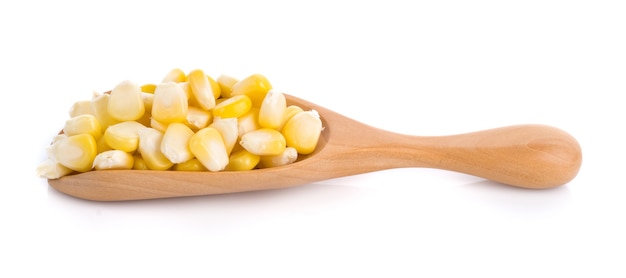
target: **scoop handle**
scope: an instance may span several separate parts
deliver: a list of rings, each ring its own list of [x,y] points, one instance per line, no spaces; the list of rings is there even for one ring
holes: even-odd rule
[[[580,145],[574,137],[564,131],[554,127],[543,125],[517,125],[457,135],[438,137],[424,137],[400,136],[395,138],[404,145],[404,150],[397,150],[407,152],[421,166],[443,169],[464,173],[515,186],[529,188],[550,188],[565,184],[576,176],[582,163],[582,154]]]

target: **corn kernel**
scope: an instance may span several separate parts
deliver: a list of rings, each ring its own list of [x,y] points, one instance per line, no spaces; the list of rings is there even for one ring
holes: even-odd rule
[[[245,95],[238,95],[230,98],[226,99],[215,106],[213,110],[213,116],[223,118],[236,118],[241,116],[248,112],[252,106],[251,101],[249,97]]]
[[[259,112],[259,124],[263,127],[277,129],[281,126],[283,119],[283,115],[286,108],[286,99],[284,95],[280,92],[273,90],[267,91],[267,93],[261,105]]]
[[[100,124],[94,115],[87,114],[76,116],[67,120],[62,131],[69,136],[80,134],[84,133],[92,135],[97,141],[102,135],[102,130]]]
[[[148,83],[149,84],[145,84],[140,87],[141,88],[141,92],[151,94],[153,94],[156,88],[156,84]]]
[[[236,118],[226,118],[224,119],[218,118],[209,126],[218,130],[222,136],[227,153],[230,154],[234,146],[237,142],[238,136],[238,122]]]
[[[251,153],[245,150],[242,150],[231,154],[229,158],[229,162],[225,169],[225,170],[230,171],[239,171],[250,170],[254,169],[260,160],[260,156]]]
[[[267,78],[260,74],[253,74],[241,80],[233,85],[231,95],[245,95],[249,96],[251,100],[254,107],[260,107],[267,93],[272,87]]]
[[[172,167],[173,163],[161,152],[161,148],[163,136],[163,133],[153,128],[144,128],[138,131],[139,137],[139,143],[138,150],[142,157],[147,167],[152,170],[166,170]]]
[[[189,148],[189,140],[194,133],[191,129],[184,124],[180,123],[171,123],[167,128],[163,136],[161,147],[161,151],[165,157],[166,157],[173,163],[180,163],[184,162],[193,158],[193,154],[191,152]]]
[[[211,112],[202,109],[194,106],[189,106],[188,111],[186,118],[185,124],[190,127],[193,131],[197,131],[203,128],[208,126],[213,120],[213,116]]]
[[[174,166],[173,170],[178,171],[207,171],[207,170],[198,159],[194,158],[179,164],[174,165]]]
[[[298,154],[296,149],[292,147],[286,147],[284,151],[281,154],[272,156],[264,156],[260,157],[259,168],[267,168],[281,166],[285,165],[290,164],[296,161],[298,157]]]
[[[290,105],[284,110],[283,114],[282,121],[281,125],[277,128],[275,128],[279,131],[281,131],[284,126],[284,124],[288,121],[295,115],[299,113],[304,111],[301,107],[294,105]]]
[[[148,166],[146,165],[145,161],[141,155],[142,154],[136,153],[133,156],[134,163],[133,164],[133,168],[131,169],[138,170],[149,170]]]
[[[222,136],[218,130],[212,127],[208,127],[200,130],[191,137],[189,144],[190,150],[199,161],[210,171],[220,171],[224,169],[228,163],[228,156]]]
[[[249,112],[238,118],[238,129],[239,137],[241,137],[245,134],[251,131],[256,130],[261,128],[261,127],[258,122],[259,110],[259,108],[253,107],[248,111]]]
[[[110,93],[110,98],[108,104],[108,111],[110,116],[119,121],[133,121],[139,119],[144,114],[145,110],[144,102],[141,97],[141,88],[136,84],[130,81],[123,81],[113,88],[113,89]]]
[[[195,99],[198,103],[200,107],[206,110],[212,109],[216,105],[215,101],[219,94],[219,86],[215,81],[211,79],[201,70],[193,70],[188,74],[187,78],[189,86],[193,95]]]
[[[313,110],[301,112],[293,116],[284,126],[281,132],[284,136],[288,146],[293,147],[301,154],[309,154],[314,151],[319,139],[322,129],[322,123],[317,112]]]
[[[113,149],[120,150],[127,152],[134,152],[138,148],[139,140],[139,130],[147,128],[140,123],[133,121],[127,121],[110,126],[104,133],[104,138],[107,145]]]
[[[228,98],[232,97],[232,88],[239,80],[230,76],[222,74],[223,75],[218,76],[217,80],[216,81],[218,84],[220,88],[221,94],[220,94],[222,98]]]
[[[96,140],[97,149],[97,153],[100,153],[105,151],[112,150],[112,148],[107,144],[105,139],[104,136],[101,136],[100,138]]]
[[[109,126],[120,122],[111,116],[108,111],[108,106],[110,95],[108,94],[99,94],[101,95],[96,95],[92,98],[91,102],[94,115],[98,120],[103,130]]]
[[[94,115],[94,112],[90,100],[84,100],[82,101],[78,101],[74,103],[71,107],[69,111],[69,114],[70,118],[81,115],[86,114]]]
[[[186,76],[184,71],[178,68],[174,68],[168,72],[162,80],[162,83],[169,82],[174,82],[176,83],[181,82],[185,82],[186,80]]]
[[[93,136],[89,134],[77,134],[79,135],[70,136],[55,143],[53,147],[54,159],[64,166],[78,172],[85,172],[92,169],[93,162],[97,152],[96,142]]]
[[[185,121],[188,109],[188,102],[185,93],[181,87],[175,83],[168,82],[159,84],[156,89],[154,94],[151,114],[154,119],[162,123],[183,122]]]
[[[267,155],[277,155],[283,152],[286,146],[286,142],[285,139],[281,133],[275,130],[267,128],[262,128],[257,130],[251,131],[243,135],[240,142],[241,146],[245,149],[251,153],[262,156]]]
[[[38,176],[43,178],[52,179],[57,179],[64,176],[71,174],[73,170],[66,167],[61,164],[54,159],[49,158],[39,164],[36,170]]]
[[[110,150],[97,154],[93,163],[94,170],[124,169],[132,169],[134,164],[134,160],[132,155],[126,152],[118,150]]]

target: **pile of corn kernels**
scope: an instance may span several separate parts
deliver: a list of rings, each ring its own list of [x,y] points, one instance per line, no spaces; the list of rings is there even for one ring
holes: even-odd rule
[[[287,106],[285,95],[273,89],[267,78],[259,74],[254,74],[240,80],[227,75],[220,75],[216,80],[198,69],[186,73],[180,69],[172,69],[159,84],[137,84],[131,81],[122,81],[108,93],[94,95],[92,99],[75,102],[71,108],[62,133],[56,136],[47,151],[49,157],[37,168],[37,174],[43,178],[56,179],[69,174],[94,170],[121,169],[193,171],[234,171],[273,167],[289,164],[297,160],[299,154],[310,154],[315,150],[322,130],[322,123],[317,112],[313,110],[305,111],[300,107],[293,105]]]

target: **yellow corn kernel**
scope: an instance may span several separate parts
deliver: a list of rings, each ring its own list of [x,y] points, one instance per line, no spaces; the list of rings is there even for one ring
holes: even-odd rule
[[[207,170],[198,159],[194,158],[179,164],[174,165],[174,166],[173,170],[178,171],[207,171]]]
[[[141,92],[152,94],[153,94],[156,88],[156,84],[148,83],[149,84],[145,84],[140,87],[141,88]]]
[[[131,153],[135,151],[138,147],[139,141],[139,131],[146,128],[146,127],[139,123],[134,121],[126,121],[113,125],[106,129],[104,133],[104,138],[107,145],[113,149],[120,150]]]
[[[187,76],[187,81],[192,93],[192,94],[200,107],[206,110],[212,109],[215,105],[215,101],[218,96],[219,98],[219,85],[213,80],[209,77],[201,70],[197,69],[190,72]]]
[[[82,101],[78,101],[74,103],[71,107],[69,111],[69,114],[70,118],[81,115],[86,114],[94,115],[94,112],[90,100],[84,100]]]
[[[124,169],[132,169],[134,164],[134,160],[133,155],[123,151],[119,150],[110,150],[97,154],[93,163],[94,170]]]
[[[251,100],[254,107],[260,107],[267,93],[272,87],[267,78],[260,74],[253,74],[241,80],[233,85],[231,93],[232,96],[237,95],[245,95],[249,96]]]
[[[283,152],[286,146],[286,141],[282,134],[275,130],[267,128],[262,128],[257,130],[251,131],[243,135],[240,142],[241,146],[245,149],[251,153],[262,156],[269,155],[277,155]]]
[[[260,169],[261,168],[267,168],[281,166],[289,164],[294,162],[298,159],[298,154],[296,149],[292,147],[286,147],[284,151],[281,154],[272,156],[262,156],[258,165]]]
[[[133,164],[133,168],[131,169],[138,170],[149,170],[148,166],[146,165],[145,161],[141,155],[142,154],[136,153],[133,156],[134,163]]]
[[[157,86],[154,94],[151,113],[153,118],[158,121],[164,123],[181,122],[185,121],[188,109],[188,102],[185,93],[181,87],[175,83],[171,82],[162,83]]]
[[[228,98],[232,97],[232,88],[239,80],[233,77],[226,75],[223,74],[219,76],[218,77],[216,81],[218,84],[220,88],[221,94],[220,94],[222,98]]]
[[[57,179],[64,176],[71,174],[73,170],[66,167],[61,164],[54,159],[49,158],[39,164],[36,170],[38,176],[43,178],[52,179]]]
[[[202,109],[194,106],[189,106],[188,111],[186,118],[185,124],[189,127],[194,131],[197,131],[208,126],[213,120],[213,116],[211,112]]]
[[[184,71],[178,68],[173,68],[175,69],[170,70],[165,76],[162,81],[162,83],[169,82],[174,82],[176,83],[181,82],[185,82],[186,80],[186,76]]]
[[[301,112],[293,116],[284,126],[281,131],[287,143],[287,146],[293,147],[301,154],[308,154],[312,153],[317,145],[322,129],[322,123],[318,113],[313,110]]]
[[[260,107],[259,114],[259,124],[263,127],[269,128],[276,129],[281,126],[283,119],[283,115],[286,108],[286,99],[284,95],[280,92],[273,90],[267,91],[267,93]]]
[[[191,129],[184,124],[180,123],[173,123],[169,124],[163,136],[161,147],[161,151],[165,157],[166,157],[173,163],[181,163],[189,160],[193,158],[193,154],[191,152],[189,148],[189,140],[194,133]]]
[[[213,110],[213,116],[223,118],[236,118],[241,116],[248,112],[252,106],[251,101],[249,97],[245,95],[238,95],[230,98],[226,99],[215,106]]]
[[[123,81],[113,88],[113,89],[110,93],[110,98],[108,104],[108,111],[110,116],[119,121],[133,121],[139,119],[144,114],[145,110],[144,102],[141,97],[141,88],[136,84],[130,81]]]
[[[236,118],[224,118],[226,119],[216,118],[210,126],[218,130],[222,136],[227,153],[230,154],[234,146],[237,142],[238,136],[238,122]]]
[[[230,171],[239,171],[250,170],[254,169],[260,160],[260,156],[251,153],[245,150],[242,150],[231,154],[229,158],[229,162],[225,169],[225,170]]]
[[[259,110],[259,108],[255,107],[253,107],[248,111],[249,112],[238,118],[238,129],[239,137],[241,137],[245,134],[251,131],[256,130],[261,128],[261,127],[258,122]]]
[[[279,131],[281,131],[284,126],[285,123],[289,120],[295,115],[299,113],[304,111],[302,108],[296,105],[291,105],[287,107],[286,108],[283,113],[282,121],[281,125],[277,128],[275,128]]]
[[[152,170],[166,170],[172,167],[173,163],[161,152],[161,148],[163,137],[163,133],[153,128],[144,128],[138,131],[139,137],[139,143],[138,150],[142,157],[147,167]]]
[[[191,151],[198,160],[210,171],[220,171],[224,169],[229,162],[227,153],[222,136],[218,130],[212,127],[208,127],[200,130],[192,136],[189,142],[189,146]]]
[[[53,149],[54,159],[64,166],[78,172],[85,172],[92,169],[93,162],[97,152],[96,142],[93,136],[89,134],[77,134],[79,135],[70,136],[55,143]]]
[[[120,122],[111,116],[108,111],[108,106],[110,95],[108,94],[99,94],[101,95],[96,95],[92,98],[91,102],[94,115],[98,120],[103,130],[109,126]]]
[[[94,115],[87,114],[76,116],[66,120],[63,131],[66,135],[71,136],[84,133],[92,135],[97,141],[102,135],[102,130],[100,124]]]

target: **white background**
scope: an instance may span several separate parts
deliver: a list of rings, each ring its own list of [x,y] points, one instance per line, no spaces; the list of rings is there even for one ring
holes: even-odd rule
[[[623,95],[626,88],[626,8],[622,1],[388,1],[248,1],[51,1],[3,1],[0,5],[0,73],[3,121],[1,170],[4,178],[0,194],[0,276],[7,277],[365,277],[626,277],[626,184],[624,180],[625,117]],[[396,132],[417,135],[444,135],[524,123],[539,123],[561,127],[578,139],[583,149],[583,165],[578,176],[567,185],[551,190],[532,191],[507,187],[462,174],[429,169],[397,169],[320,182],[284,190],[188,198],[110,203],[83,201],[55,191],[34,174],[37,164],[45,158],[45,148],[67,118],[72,102],[90,98],[93,91],[106,91],[126,78],[140,83],[157,82],[174,66],[188,71],[199,67],[215,77],[222,73],[241,78],[253,73],[264,73],[275,88],[311,101],[368,124]]]

